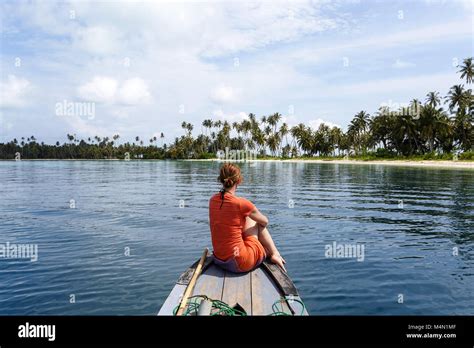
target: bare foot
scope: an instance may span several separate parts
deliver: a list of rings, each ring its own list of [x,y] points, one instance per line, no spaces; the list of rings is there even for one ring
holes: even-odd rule
[[[284,265],[286,262],[280,254],[274,254],[270,256],[270,261],[275,264],[279,266],[281,268],[286,272],[287,272],[285,267],[284,266]]]

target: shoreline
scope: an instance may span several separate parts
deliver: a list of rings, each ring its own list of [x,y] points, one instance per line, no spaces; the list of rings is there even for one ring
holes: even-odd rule
[[[438,160],[370,160],[366,161],[362,160],[352,160],[336,159],[332,160],[318,159],[256,159],[247,161],[238,160],[237,163],[256,162],[300,163],[346,164],[365,165],[379,165],[398,166],[421,167],[433,167],[453,169],[474,169],[474,161],[460,161]],[[23,159],[20,161],[126,161],[122,159]],[[173,161],[219,162],[224,162],[225,160],[213,158],[211,159],[186,159],[170,160]],[[171,159],[131,159],[128,161],[166,161]],[[0,162],[15,162],[15,160],[10,160],[0,159]]]
[[[269,162],[292,163],[313,163],[336,164],[345,164],[368,165],[380,165],[399,166],[422,167],[434,167],[454,169],[474,169],[474,162],[465,161],[433,160],[422,160],[418,161],[412,160],[370,160],[366,161],[362,160],[352,160],[336,159],[332,160],[314,159],[257,159],[246,161],[249,162]],[[190,159],[184,161],[219,161],[224,162],[224,160],[214,159]],[[244,161],[235,161],[238,162],[246,162]]]

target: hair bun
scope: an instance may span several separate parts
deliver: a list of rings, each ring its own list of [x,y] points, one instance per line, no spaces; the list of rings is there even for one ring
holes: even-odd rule
[[[220,174],[218,178],[219,181],[223,184],[225,188],[230,188],[234,186],[235,184],[239,184],[241,181],[240,169],[237,165],[229,163],[225,163],[221,168],[220,170]]]

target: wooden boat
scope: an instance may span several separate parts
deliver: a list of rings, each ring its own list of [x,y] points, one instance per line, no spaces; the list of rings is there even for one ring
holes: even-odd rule
[[[252,271],[244,273],[233,273],[225,270],[214,264],[212,254],[203,253],[202,273],[198,277],[187,302],[183,315],[308,315],[308,314],[295,286],[287,274],[276,265],[265,261],[257,268]],[[159,311],[158,315],[175,315],[179,305],[198,265],[200,260],[198,260],[181,275]]]

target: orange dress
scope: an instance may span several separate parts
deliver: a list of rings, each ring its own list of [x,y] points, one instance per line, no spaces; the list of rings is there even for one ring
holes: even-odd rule
[[[247,236],[243,234],[246,218],[250,213],[256,209],[253,203],[243,198],[235,196],[230,193],[225,193],[223,202],[221,198],[221,192],[212,196],[209,203],[209,214],[211,235],[214,254],[220,261],[226,261],[234,259],[237,266],[237,271],[243,272],[250,271],[263,261],[266,256],[264,248],[257,238],[253,236]]]

